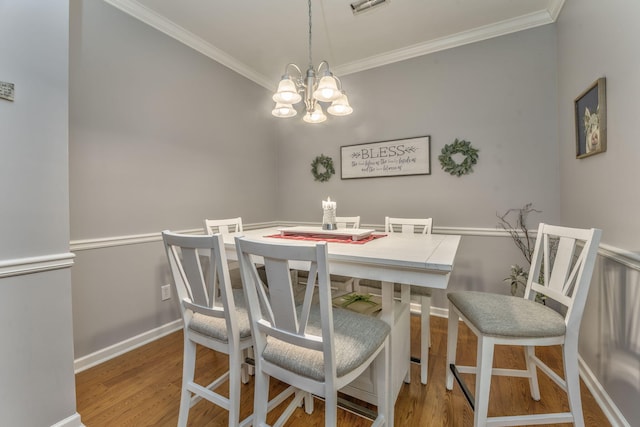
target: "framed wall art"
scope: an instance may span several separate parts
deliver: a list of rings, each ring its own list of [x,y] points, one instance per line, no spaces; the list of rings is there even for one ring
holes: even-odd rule
[[[415,175],[430,175],[430,136],[419,137],[368,143],[341,147],[341,179],[347,179]]]
[[[606,129],[606,82],[604,77],[594,82],[589,88],[575,99],[576,158],[583,158],[606,151],[607,146]]]

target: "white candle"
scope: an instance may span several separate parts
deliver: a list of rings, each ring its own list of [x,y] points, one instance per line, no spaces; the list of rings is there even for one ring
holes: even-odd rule
[[[328,197],[327,201],[322,200],[322,205],[323,209],[336,209],[336,202],[332,202],[330,199],[330,197]]]

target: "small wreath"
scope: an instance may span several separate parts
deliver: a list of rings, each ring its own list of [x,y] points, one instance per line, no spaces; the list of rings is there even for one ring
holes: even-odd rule
[[[441,166],[444,171],[456,176],[466,175],[473,171],[472,166],[477,163],[479,150],[472,147],[469,141],[455,139],[454,143],[445,145],[442,150],[439,158]],[[465,158],[461,163],[457,163],[451,158],[455,154],[461,154],[465,156]]]
[[[311,171],[316,181],[324,182],[329,180],[334,173],[335,175],[335,171],[332,158],[322,154],[315,158],[311,164]],[[321,170],[325,170],[322,173]]]

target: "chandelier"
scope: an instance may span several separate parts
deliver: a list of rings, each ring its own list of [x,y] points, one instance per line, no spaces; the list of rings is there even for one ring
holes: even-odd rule
[[[316,69],[314,69],[311,50],[312,38],[312,15],[311,0],[308,0],[309,18],[308,48],[309,60],[309,65],[305,75],[296,64],[290,63],[286,65],[284,74],[279,82],[277,90],[272,98],[276,104],[271,113],[276,117],[285,118],[297,116],[297,112],[293,105],[298,103],[304,99],[306,113],[302,120],[308,123],[322,123],[328,118],[324,113],[320,102],[331,103],[327,110],[329,114],[336,116],[343,116],[351,114],[353,110],[342,87],[340,80],[330,72],[328,61],[323,60]]]

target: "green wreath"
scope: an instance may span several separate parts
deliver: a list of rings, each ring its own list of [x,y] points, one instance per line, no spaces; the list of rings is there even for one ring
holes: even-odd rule
[[[311,164],[311,171],[316,181],[324,182],[329,180],[335,171],[332,158],[322,154],[316,157]]]
[[[441,166],[444,171],[456,176],[466,175],[473,171],[472,166],[477,163],[479,150],[472,147],[470,142],[462,140],[455,139],[454,143],[445,145],[442,150],[439,158]],[[465,158],[461,163],[457,163],[451,158],[455,154],[461,154],[465,156]]]

